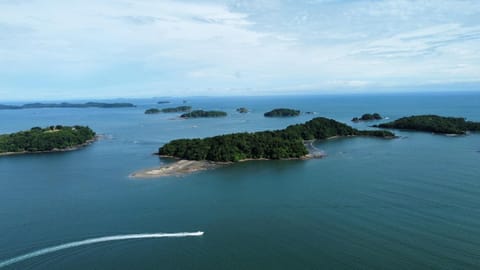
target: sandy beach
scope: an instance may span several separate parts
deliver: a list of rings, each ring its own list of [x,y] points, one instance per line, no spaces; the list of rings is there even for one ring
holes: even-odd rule
[[[130,177],[135,178],[154,178],[170,176],[181,176],[190,173],[216,168],[222,164],[206,161],[180,160],[173,163],[162,166],[155,168],[143,170],[136,172],[131,174]]]

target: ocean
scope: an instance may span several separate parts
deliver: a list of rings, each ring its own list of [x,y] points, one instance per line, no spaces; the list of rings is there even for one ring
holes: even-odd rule
[[[301,123],[318,116],[332,118],[360,129],[369,129],[372,122],[353,123],[349,119],[363,114],[377,112],[391,120],[404,116],[423,114],[465,117],[469,120],[480,121],[480,93],[405,94],[289,96],[267,97],[206,97],[170,98],[171,104],[155,104],[166,98],[121,100],[134,103],[138,107],[109,109],[91,108],[0,110],[0,134],[28,129],[34,126],[65,125],[88,125],[102,136],[100,140],[87,147],[71,152],[0,157],[0,269],[454,269],[479,269],[480,262],[480,134],[452,137],[421,132],[394,131],[401,138],[390,140],[357,137],[317,141],[314,145],[328,154],[325,158],[302,161],[250,161],[184,176],[153,179],[130,179],[129,173],[171,162],[153,155],[161,145],[173,139],[201,137],[237,132],[281,129],[291,124]],[[183,105],[183,100],[195,109],[224,110],[229,116],[222,118],[179,120],[177,114],[144,115],[146,108]],[[292,118],[265,118],[262,113],[278,107],[292,108],[315,113]],[[182,232],[205,232],[191,237],[177,237]],[[239,107],[247,107],[251,112],[242,115],[234,111]]]

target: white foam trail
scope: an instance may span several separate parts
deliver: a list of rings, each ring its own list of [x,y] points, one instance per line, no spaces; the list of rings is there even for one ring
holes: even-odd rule
[[[199,231],[197,232],[191,232],[169,233],[160,233],[140,234],[118,235],[87,239],[83,240],[59,245],[42,249],[19,256],[0,262],[0,268],[2,268],[18,262],[32,258],[61,250],[80,246],[93,244],[102,242],[117,241],[121,240],[138,239],[153,238],[176,237],[181,237],[202,236],[204,232]]]

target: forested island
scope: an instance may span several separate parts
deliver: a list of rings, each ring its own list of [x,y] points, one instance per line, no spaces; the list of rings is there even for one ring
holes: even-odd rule
[[[166,113],[184,112],[187,112],[191,110],[192,109],[191,106],[180,106],[176,107],[166,108],[161,109],[161,112]]]
[[[35,127],[28,130],[10,134],[6,134],[0,135],[0,155],[17,154],[24,153],[51,152],[73,150],[85,145],[93,141],[96,135],[94,131],[88,127],[82,126],[67,126],[58,125],[45,128]]]
[[[250,111],[248,109],[244,107],[239,107],[241,108],[237,108],[236,111],[240,113],[247,113]]]
[[[218,162],[232,162],[250,159],[296,159],[305,157],[308,153],[303,141],[311,140],[325,139],[338,136],[369,136],[385,138],[392,138],[396,136],[390,131],[381,130],[361,131],[344,124],[331,119],[320,117],[311,120],[303,124],[292,125],[282,130],[257,132],[251,133],[238,133],[218,136],[201,139],[180,139],[172,141],[159,148],[158,154],[162,156],[166,156],[189,160],[204,160]]]
[[[143,113],[147,114],[150,114],[165,113],[185,112],[187,112],[191,110],[191,107],[189,106],[178,106],[180,107],[166,108],[160,109],[156,108],[152,108],[148,109]]]
[[[149,109],[148,109],[143,113],[148,114],[156,114],[161,112],[162,111],[156,108],[151,108]]]
[[[94,107],[99,108],[116,108],[131,107],[135,107],[135,105],[130,103],[108,103],[94,102],[80,103],[82,104],[62,102],[64,103],[31,103],[17,106],[15,105],[0,105],[0,109],[25,109],[48,108],[90,108]]]
[[[188,113],[183,114],[179,117],[184,118],[206,118],[219,117],[223,117],[227,116],[227,113],[222,111],[209,111],[199,110],[195,110]]]
[[[364,114],[360,117],[354,117],[352,120],[353,122],[366,121],[380,120],[384,118],[380,115],[381,114],[375,113],[371,114],[367,113],[365,114]]]
[[[468,121],[464,118],[458,117],[446,117],[435,115],[420,115],[416,116],[403,117],[392,122],[380,124],[374,127],[397,129],[424,131],[443,134],[465,134],[469,131],[480,131],[480,122],[476,122]]]
[[[264,116],[267,117],[291,117],[300,115],[300,111],[298,110],[289,109],[285,108],[278,108],[271,111],[264,113]]]

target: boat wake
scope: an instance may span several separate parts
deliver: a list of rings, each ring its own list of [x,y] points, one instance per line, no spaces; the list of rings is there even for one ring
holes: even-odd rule
[[[79,241],[67,243],[55,246],[49,247],[35,251],[19,256],[0,262],[0,268],[2,268],[18,262],[22,261],[54,252],[62,250],[81,246],[94,244],[104,242],[116,241],[125,240],[135,239],[158,238],[183,237],[187,237],[202,236],[204,232],[199,231],[197,232],[191,232],[169,233],[160,233],[138,234],[118,235],[95,238],[87,239]]]

